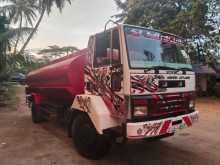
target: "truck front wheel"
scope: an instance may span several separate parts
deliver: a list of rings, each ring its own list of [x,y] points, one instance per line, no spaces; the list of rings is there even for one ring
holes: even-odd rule
[[[37,105],[33,102],[31,106],[32,119],[33,123],[39,123],[43,121],[43,117],[41,112],[39,108],[39,105]]]
[[[81,155],[90,159],[99,159],[103,157],[110,150],[111,146],[111,142],[107,135],[100,135],[96,130],[93,124],[87,115],[83,114],[79,114],[74,120],[72,126],[72,136],[73,144],[74,142],[76,148]]]

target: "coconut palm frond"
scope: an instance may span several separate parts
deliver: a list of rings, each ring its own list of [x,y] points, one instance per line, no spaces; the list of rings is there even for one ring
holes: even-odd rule
[[[37,12],[39,11],[39,7],[37,6],[36,1],[34,1],[28,0],[30,1],[24,0],[10,0],[10,4],[5,5],[0,7],[0,14],[3,14],[7,16],[9,20],[15,24],[19,22],[23,19],[26,23],[32,26],[33,26],[33,22],[36,20],[37,16]]]
[[[61,48],[57,45],[56,45],[47,46],[51,49],[59,49]]]
[[[10,4],[11,5],[5,5],[0,7],[0,14],[7,15],[9,18],[10,19],[14,16],[14,12],[15,10],[14,5]]]
[[[40,14],[40,16],[36,24],[35,25],[33,32],[32,32],[26,40],[22,47],[21,46],[20,53],[24,52],[24,51],[29,43],[31,39],[37,30],[43,18],[45,13],[47,12],[48,16],[51,12],[51,10],[54,5],[56,5],[57,9],[58,8],[61,12],[63,8],[64,7],[66,2],[70,4],[72,0],[37,0],[37,5],[38,3],[39,8],[38,11]],[[28,0],[31,1],[36,2],[35,0]]]
[[[21,28],[12,28],[5,32],[0,34],[0,42],[1,42],[8,39],[11,40],[12,40],[18,36],[19,35],[25,36],[26,35],[30,34],[32,32],[33,28],[27,27],[23,27]]]
[[[64,54],[64,53],[68,55],[70,53],[71,53],[75,52],[79,50],[77,47],[73,46],[68,46],[60,47],[56,45],[51,45],[53,46],[47,46],[50,48],[43,49],[38,52],[38,54],[46,54],[59,55]]]
[[[57,7],[61,12],[64,7],[66,2],[69,2],[67,3],[71,4],[71,0],[55,0],[56,7]]]
[[[122,0],[114,0],[119,9],[126,10],[128,9],[128,1],[122,2]]]
[[[73,46],[66,46],[61,48],[63,49],[61,50],[65,51],[74,52],[79,50],[77,47]]]

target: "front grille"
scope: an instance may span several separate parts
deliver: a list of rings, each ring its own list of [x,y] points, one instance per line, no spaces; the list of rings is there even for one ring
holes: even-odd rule
[[[161,96],[159,100],[151,100],[150,108],[150,112],[149,115],[153,116],[158,115],[156,116],[160,115],[173,113],[183,111],[187,111],[188,109],[189,100],[188,99],[183,97],[180,95],[176,95],[172,97],[164,95],[165,96]]]
[[[186,106],[186,100],[180,99],[177,99],[173,100],[167,100],[166,102],[166,100],[158,102],[158,111],[164,111],[162,110],[172,111],[178,109],[184,109],[186,108],[185,104]]]
[[[194,99],[194,92],[186,92],[182,93],[162,94],[155,94],[143,96],[132,96],[131,101],[132,99],[131,106],[131,114],[133,114],[134,104],[134,102],[141,102],[146,101],[146,106],[148,106],[148,115],[144,117],[140,117],[142,118],[132,116],[131,120],[134,121],[143,121],[155,119],[161,119],[163,118],[176,116],[186,114],[190,112],[194,111],[194,109],[190,109],[189,106],[189,101],[192,99]]]

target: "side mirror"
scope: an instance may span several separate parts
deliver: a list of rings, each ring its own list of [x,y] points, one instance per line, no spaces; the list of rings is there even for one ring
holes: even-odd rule
[[[86,90],[90,92],[91,92],[93,88],[93,84],[90,82],[86,82],[85,86],[86,84]]]
[[[111,80],[111,89],[114,91],[120,91],[122,87],[121,84],[123,77],[122,79],[123,72],[122,68],[123,68],[122,64],[119,64],[112,66],[111,71],[112,69]]]
[[[121,84],[122,77],[121,79],[121,73],[119,72],[114,72],[113,74],[112,72],[111,79],[111,89],[114,91],[120,91],[122,87]]]

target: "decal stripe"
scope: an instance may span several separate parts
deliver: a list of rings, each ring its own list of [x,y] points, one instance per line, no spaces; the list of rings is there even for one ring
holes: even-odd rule
[[[132,88],[138,90],[140,94],[141,93],[144,93],[145,91],[146,90],[150,92],[156,92],[158,87],[157,83],[156,82],[154,77],[150,75],[146,76],[142,75],[133,75],[135,76],[131,76],[131,84]]]
[[[187,116],[183,117],[183,119],[184,121],[188,127],[192,125],[192,123],[189,117]]]
[[[122,110],[121,105],[123,102],[123,98],[122,98],[113,92],[110,86],[111,85],[109,81],[110,81],[109,76],[111,75],[111,71],[109,71],[109,73],[107,68],[92,69],[92,68],[88,66],[89,67],[85,67],[85,72],[87,81],[91,82],[93,84],[92,87],[91,93],[94,94],[101,96],[104,102],[113,116],[116,117],[121,118],[125,117],[126,113],[125,109],[123,109]]]
[[[159,135],[167,133],[167,131],[171,123],[171,120],[168,120],[167,122],[166,120],[162,126],[161,131],[160,129]]]

